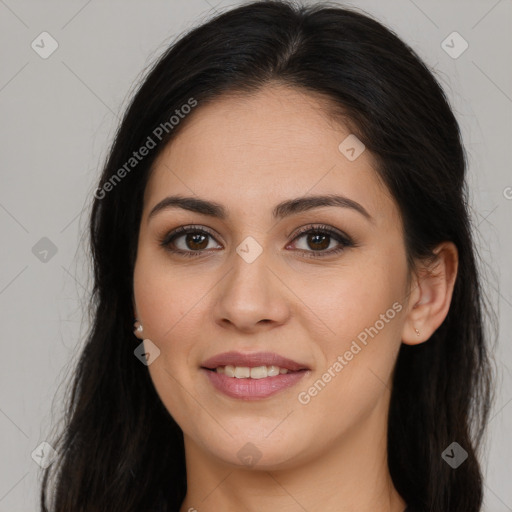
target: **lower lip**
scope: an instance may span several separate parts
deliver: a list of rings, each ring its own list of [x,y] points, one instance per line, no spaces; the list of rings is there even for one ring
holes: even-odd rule
[[[309,372],[305,370],[258,379],[229,377],[223,374],[201,368],[201,371],[206,374],[211,384],[219,391],[230,397],[248,400],[253,400],[266,398],[293,386]]]

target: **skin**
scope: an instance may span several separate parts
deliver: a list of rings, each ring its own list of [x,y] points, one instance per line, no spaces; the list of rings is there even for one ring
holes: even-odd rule
[[[161,351],[148,368],[157,393],[184,433],[187,468],[188,492],[180,511],[246,510],[403,512],[406,504],[393,486],[387,464],[387,421],[392,373],[400,345],[424,343],[444,320],[449,308],[457,267],[457,250],[449,241],[438,246],[435,272],[427,272],[421,262],[412,274],[407,267],[402,225],[397,205],[377,176],[373,158],[368,150],[351,162],[337,148],[350,133],[347,128],[329,121],[318,97],[275,84],[243,98],[227,96],[196,109],[179,134],[157,159],[145,192],[134,277],[134,310],[144,329],[137,337],[151,340]],[[311,369],[297,385],[257,402],[230,398],[216,391],[200,371],[201,363],[213,355],[230,350],[274,352],[307,365]],[[276,221],[270,216],[275,204],[288,199],[335,192],[361,204],[373,218],[369,220],[353,209],[329,206],[307,211]],[[403,307],[307,404],[299,403],[298,394],[309,389],[350,347],[364,329],[374,325],[397,302]],[[158,240],[177,227],[191,224],[205,227],[213,233],[202,246],[203,255],[189,258],[166,251]],[[170,194],[194,196],[220,203],[230,212],[226,221],[178,208],[163,210],[148,220],[148,214],[155,205]],[[326,252],[341,245],[331,237],[323,247],[306,235],[296,238],[297,229],[308,224],[325,224],[355,239],[358,245],[328,256],[308,259],[302,252]],[[262,253],[249,264],[235,250],[250,235],[261,245]],[[237,454],[248,442],[257,447],[260,458],[252,468],[244,464]],[[182,250],[194,251],[197,246],[183,235],[173,243]]]

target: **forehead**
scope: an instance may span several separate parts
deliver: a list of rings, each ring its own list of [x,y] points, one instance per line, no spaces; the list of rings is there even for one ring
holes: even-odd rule
[[[351,134],[345,126],[332,122],[326,114],[326,103],[306,93],[282,86],[266,87],[248,96],[226,96],[204,106],[199,105],[178,135],[167,146],[155,161],[146,189],[145,211],[169,194],[196,195],[223,203],[235,210],[242,205],[247,209],[269,208],[281,200],[307,195],[339,193],[361,203],[376,217],[394,214],[395,205],[378,177],[373,156],[366,149],[354,160],[350,160],[338,148]]]

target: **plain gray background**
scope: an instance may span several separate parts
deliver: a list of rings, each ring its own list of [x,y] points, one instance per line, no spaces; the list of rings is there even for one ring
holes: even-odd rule
[[[36,511],[41,470],[30,456],[36,447],[52,435],[60,419],[62,399],[88,325],[85,298],[90,287],[85,227],[95,184],[116,127],[136,81],[151,62],[181,33],[219,11],[244,2],[222,2],[218,0],[126,1],[53,1],[0,0],[1,67],[0,72],[1,165],[0,220],[2,250],[0,273],[1,351],[0,366],[0,512]],[[358,0],[344,4],[365,9],[398,33],[437,73],[459,120],[468,154],[473,220],[479,231],[476,242],[485,265],[488,292],[499,318],[499,336],[495,358],[499,370],[497,394],[483,459],[486,476],[486,512],[512,511],[511,461],[512,455],[512,347],[509,334],[512,328],[512,276],[508,263],[511,251],[512,175],[508,161],[512,138],[512,1]],[[45,31],[59,44],[57,50],[45,60],[30,46]],[[452,53],[462,50],[462,39],[448,39],[452,54],[448,54],[441,44],[456,30],[469,46],[457,59]],[[45,49],[51,48],[47,35]]]

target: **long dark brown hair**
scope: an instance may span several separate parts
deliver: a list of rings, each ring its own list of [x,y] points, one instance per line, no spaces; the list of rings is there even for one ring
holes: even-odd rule
[[[478,512],[482,505],[483,479],[478,457],[492,398],[492,374],[484,319],[485,305],[469,213],[465,176],[467,164],[459,127],[440,84],[418,55],[390,30],[364,12],[327,3],[307,6],[281,1],[257,1],[227,11],[187,33],[170,46],[147,73],[127,109],[117,133],[92,202],[89,231],[95,278],[91,298],[92,324],[73,379],[63,430],[53,444],[60,456],[44,473],[41,495],[41,510],[55,512],[107,512],[178,511],[186,493],[185,461],[182,431],[160,401],[147,370],[132,353],[139,342],[133,335],[133,274],[144,190],[152,164],[164,146],[177,135],[194,113],[171,126],[170,118],[193,98],[196,110],[223,95],[251,93],[271,83],[281,83],[329,100],[329,115],[351,129],[377,159],[377,171],[397,203],[403,220],[408,260],[412,269],[417,259],[432,256],[432,248],[444,241],[452,241],[459,250],[459,268],[450,309],[445,320],[428,341],[414,347],[402,344],[394,372],[388,430],[388,464],[395,488],[414,510],[434,512]],[[468,459],[455,470],[440,455],[454,441],[468,453]],[[132,168],[125,167],[133,153],[146,144],[150,135],[157,145]]]

